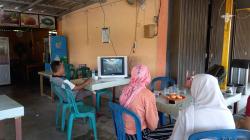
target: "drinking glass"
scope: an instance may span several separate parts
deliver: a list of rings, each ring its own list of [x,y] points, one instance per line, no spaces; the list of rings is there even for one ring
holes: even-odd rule
[[[170,92],[168,88],[166,87],[165,86],[163,93],[164,96],[168,95]]]

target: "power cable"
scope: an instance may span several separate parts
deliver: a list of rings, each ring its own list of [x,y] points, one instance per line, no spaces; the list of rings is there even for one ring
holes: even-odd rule
[[[102,4],[101,0],[99,0],[99,2],[103,15],[103,26],[106,27],[106,14],[102,5]]]
[[[99,0],[99,3],[103,13],[103,19],[104,17],[103,22],[104,29],[106,26],[106,15],[105,11],[101,2],[101,0]],[[113,42],[111,38],[111,34],[109,32],[109,37],[111,45],[112,48],[116,56],[117,56],[117,53]]]
[[[134,37],[134,41],[130,51],[129,56],[133,55],[131,54],[134,53],[135,53],[136,45],[137,41],[138,23],[139,9],[137,2],[136,3],[136,13],[135,22]]]

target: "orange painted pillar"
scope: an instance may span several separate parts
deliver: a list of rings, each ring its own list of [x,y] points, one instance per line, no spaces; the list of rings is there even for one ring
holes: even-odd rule
[[[158,31],[157,48],[157,56],[156,71],[156,75],[159,76],[165,76],[166,74],[166,66],[167,62],[166,58],[167,54],[167,39],[168,21],[168,10],[169,0],[161,0],[161,7],[159,17]]]

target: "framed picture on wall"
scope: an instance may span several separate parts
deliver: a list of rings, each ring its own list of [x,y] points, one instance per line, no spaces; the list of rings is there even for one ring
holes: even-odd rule
[[[39,15],[31,14],[23,14],[22,12],[21,17],[21,26],[24,27],[31,27],[38,28],[39,27],[38,16]]]
[[[39,15],[39,18],[40,28],[55,29],[56,28],[55,17],[49,16]]]
[[[20,26],[20,13],[16,12],[6,11],[4,11],[0,13],[0,26],[13,26],[15,27]]]

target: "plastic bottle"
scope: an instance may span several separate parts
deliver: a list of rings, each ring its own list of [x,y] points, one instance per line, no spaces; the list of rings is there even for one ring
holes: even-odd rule
[[[95,70],[92,70],[92,79],[95,79]]]

